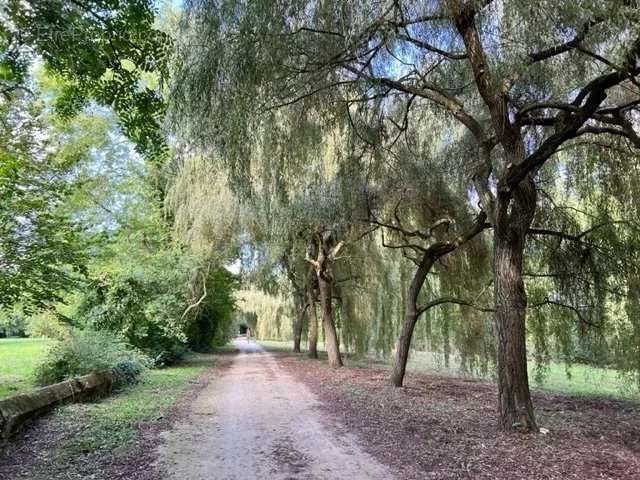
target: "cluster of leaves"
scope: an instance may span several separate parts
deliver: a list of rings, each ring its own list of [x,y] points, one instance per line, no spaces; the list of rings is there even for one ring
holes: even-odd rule
[[[186,332],[189,348],[198,351],[208,351],[214,346],[224,344],[233,334],[236,307],[234,295],[235,291],[238,287],[238,279],[226,269],[218,267],[210,270],[206,278],[207,295],[195,313],[190,317]]]
[[[57,312],[46,310],[35,313],[28,313],[18,305],[11,308],[0,309],[0,338],[7,337],[44,337],[56,339],[65,339],[70,325],[65,324]]]
[[[160,250],[150,255],[138,258],[140,265],[120,266],[112,271],[104,269],[97,273],[82,296],[76,314],[77,319],[88,328],[108,330],[122,335],[129,343],[152,357],[156,365],[172,362],[182,355],[191,341],[212,342],[218,317],[206,317],[199,329],[192,322],[193,316],[182,315],[190,301],[188,289],[191,270],[186,258],[176,250]],[[211,337],[192,338],[191,332]]]
[[[26,48],[42,58],[50,71],[64,80],[64,90],[56,100],[56,110],[62,117],[71,118],[92,100],[113,108],[125,133],[143,154],[159,161],[166,156],[167,148],[160,128],[165,106],[161,94],[161,79],[166,76],[166,59],[171,43],[167,34],[155,28],[155,2],[148,0],[42,0],[32,1],[10,0],[2,11],[5,21],[5,43],[13,45],[12,49]],[[16,71],[20,71],[18,63],[12,62],[11,67]]]
[[[145,176],[137,179],[137,190],[128,185],[126,197],[129,211],[118,210],[119,216],[127,218],[127,223],[115,225],[101,224],[110,233],[98,246],[98,253],[91,265],[88,285],[76,295],[67,315],[73,318],[75,323],[83,328],[106,330],[123,337],[128,343],[151,357],[156,366],[176,361],[188,348],[203,350],[227,340],[234,310],[233,292],[237,282],[234,276],[223,268],[213,266],[209,259],[195,256],[172,242],[169,226],[164,223],[161,210],[157,204],[144,202],[146,185]]]

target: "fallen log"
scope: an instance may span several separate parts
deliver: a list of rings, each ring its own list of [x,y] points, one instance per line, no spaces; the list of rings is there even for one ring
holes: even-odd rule
[[[110,394],[115,381],[115,376],[113,372],[108,370],[90,374],[40,388],[29,393],[16,395],[0,401],[0,446],[8,441],[9,437],[27,422],[49,411],[54,407],[61,404],[94,399]]]

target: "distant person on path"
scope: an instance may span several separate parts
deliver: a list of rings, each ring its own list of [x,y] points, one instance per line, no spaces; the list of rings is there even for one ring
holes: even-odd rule
[[[247,328],[246,333],[247,343],[250,343],[251,341],[251,328]]]

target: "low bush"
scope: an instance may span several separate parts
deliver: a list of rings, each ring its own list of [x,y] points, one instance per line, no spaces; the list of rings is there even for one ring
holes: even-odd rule
[[[67,339],[57,343],[48,351],[43,360],[36,368],[35,377],[38,384],[46,385],[98,371],[109,370],[115,371],[117,385],[134,383],[145,368],[150,362],[148,358],[135,350],[111,332],[97,330],[75,330]]]

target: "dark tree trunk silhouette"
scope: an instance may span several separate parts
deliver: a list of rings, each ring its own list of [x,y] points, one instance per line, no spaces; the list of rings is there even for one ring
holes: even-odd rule
[[[303,283],[296,274],[295,268],[290,261],[291,249],[289,248],[282,257],[282,264],[285,271],[293,292],[294,305],[296,312],[292,323],[293,343],[293,353],[301,353],[301,340],[304,321],[306,300],[304,287]]]
[[[313,281],[310,281],[307,288],[307,294],[309,313],[308,317],[309,321],[308,342],[308,354],[310,358],[318,359],[317,349],[318,333],[318,325],[315,290]]]
[[[293,353],[301,353],[301,346],[302,332],[304,323],[305,313],[305,309],[304,305],[299,305],[297,309],[296,315],[296,319],[293,325]]]
[[[468,302],[461,299],[450,297],[440,297],[422,306],[418,305],[419,296],[427,276],[437,260],[447,255],[474,238],[487,227],[485,212],[480,212],[476,217],[470,227],[461,234],[445,241],[435,241],[428,246],[421,249],[422,255],[419,262],[415,261],[417,267],[407,292],[404,317],[400,335],[396,344],[395,358],[391,376],[391,383],[398,388],[403,385],[413,333],[418,319],[426,310],[445,303],[453,303],[463,305],[473,306]],[[414,237],[415,233],[406,229],[396,219],[396,224],[383,223],[373,220],[369,220],[388,229],[392,229],[407,237]],[[428,231],[433,231],[438,225],[443,224],[442,220],[437,220]],[[399,246],[385,244],[383,239],[383,246],[395,248]],[[424,237],[428,238],[425,232]],[[411,248],[407,246],[401,248]],[[412,244],[412,249],[416,246]]]
[[[325,346],[328,356],[329,364],[333,367],[339,367],[343,365],[339,349],[339,341],[333,317],[332,304],[332,296],[333,286],[330,280],[321,275],[319,275],[319,282],[320,301],[322,312],[322,321],[324,334]]]
[[[394,386],[399,387],[403,385],[412,337],[419,315],[417,302],[421,290],[427,276],[435,260],[429,256],[424,255],[423,260],[416,270],[409,288],[407,294],[404,317],[400,335],[399,335],[396,346],[396,354],[392,372],[391,381]]]

